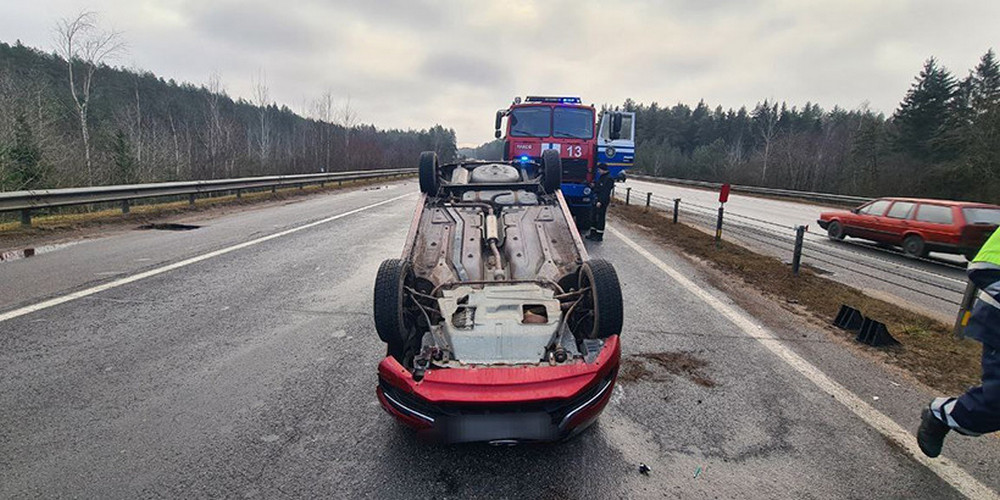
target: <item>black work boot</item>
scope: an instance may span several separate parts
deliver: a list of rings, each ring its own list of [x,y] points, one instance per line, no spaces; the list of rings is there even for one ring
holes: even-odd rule
[[[592,229],[586,237],[588,240],[595,241],[602,241],[603,239],[603,232],[600,232]]]
[[[940,455],[942,449],[943,441],[950,429],[949,426],[936,417],[929,407],[923,410],[921,414],[921,423],[917,433],[917,441],[919,446],[923,453],[929,457],[934,458]]]

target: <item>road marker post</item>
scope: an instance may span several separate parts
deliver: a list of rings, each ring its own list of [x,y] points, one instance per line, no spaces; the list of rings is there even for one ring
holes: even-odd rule
[[[678,220],[680,201],[681,203],[681,198],[676,198],[672,201],[674,201],[673,220],[672,219],[673,224],[677,224]]]
[[[648,209],[650,207],[651,201],[652,192],[647,192],[646,201],[646,208]]]
[[[630,197],[631,187],[627,187],[626,190],[625,205],[627,206],[629,205]]]
[[[807,226],[800,225],[796,227],[796,232],[792,264],[793,274],[797,276],[799,274],[803,247],[804,234],[807,228]]]

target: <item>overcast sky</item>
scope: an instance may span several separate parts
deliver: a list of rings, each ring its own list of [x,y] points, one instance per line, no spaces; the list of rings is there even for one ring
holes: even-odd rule
[[[933,55],[955,74],[963,77],[987,49],[1000,47],[1000,1],[994,0],[839,0],[823,1],[677,0],[673,1],[393,0],[310,1],[244,0],[94,0],[86,3],[67,0],[5,0],[0,8],[0,39],[52,50],[52,28],[59,17],[73,16],[83,9],[97,11],[105,24],[123,32],[130,50],[116,62],[149,70],[162,77],[201,84],[218,71],[229,95],[249,97],[250,77],[263,68],[274,99],[300,113],[327,88],[342,100],[349,95],[362,121],[384,128],[425,128],[437,123],[456,129],[460,145],[475,145],[491,139],[494,111],[507,105],[516,94],[580,95],[586,102],[619,104],[628,96],[639,102],[696,104],[702,98],[711,106],[738,107],[769,98],[801,106],[808,101],[854,109],[864,104],[888,114],[896,107],[926,58]]]

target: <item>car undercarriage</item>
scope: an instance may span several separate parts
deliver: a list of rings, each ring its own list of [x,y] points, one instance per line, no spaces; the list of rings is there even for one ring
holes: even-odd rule
[[[422,154],[420,177],[422,196],[411,225],[402,258],[383,261],[376,280],[374,310],[377,333],[388,346],[387,358],[406,371],[408,389],[379,390],[380,399],[394,392],[385,403],[408,398],[406,391],[420,392],[420,382],[446,370],[449,376],[495,377],[508,367],[592,369],[594,379],[568,395],[576,397],[597,386],[601,379],[613,380],[617,369],[618,337],[622,323],[622,300],[617,275],[608,261],[590,260],[559,190],[561,169],[557,152],[544,155],[541,163],[465,162],[439,166],[433,153]],[[596,366],[603,349],[614,346],[614,370]],[[537,382],[556,372],[539,371]],[[458,405],[475,403],[471,401],[449,401]],[[517,404],[519,395],[508,402]]]

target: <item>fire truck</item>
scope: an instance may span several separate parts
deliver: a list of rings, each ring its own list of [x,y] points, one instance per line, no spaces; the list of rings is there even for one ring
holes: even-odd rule
[[[528,96],[523,100],[517,96],[509,108],[496,111],[495,138],[504,138],[503,157],[504,161],[518,161],[528,164],[541,164],[542,151],[552,149],[559,152],[562,166],[562,180],[561,189],[579,228],[589,228],[591,213],[596,203],[593,188],[599,175],[598,166],[606,166],[611,177],[617,180],[624,180],[624,171],[632,166],[634,161],[634,112],[603,111],[598,119],[594,105],[584,105],[579,97]],[[506,117],[506,129],[502,128]]]

